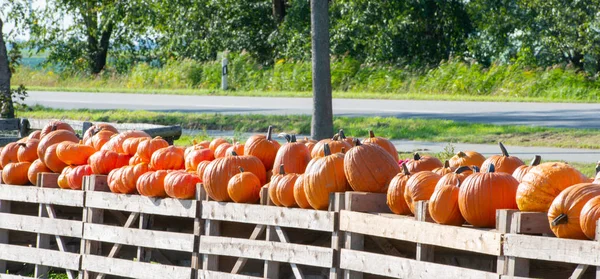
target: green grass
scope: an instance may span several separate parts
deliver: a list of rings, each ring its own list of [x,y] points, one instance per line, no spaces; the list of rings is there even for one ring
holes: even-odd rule
[[[375,131],[376,135],[394,139],[402,139],[441,142],[486,143],[494,143],[501,141],[509,145],[558,147],[571,148],[600,148],[600,131],[591,129],[580,129],[535,127],[512,125],[499,125],[459,122],[447,120],[431,119],[400,119],[392,117],[334,117],[334,125],[336,129],[343,128],[348,136],[365,137],[371,129]],[[240,115],[206,114],[175,112],[132,111],[124,110],[71,110],[49,109],[41,107],[34,107],[24,111],[18,111],[17,117],[67,119],[124,123],[149,123],[167,125],[181,124],[185,129],[206,130],[231,130],[243,132],[264,132],[269,125],[274,125],[276,133],[283,132],[302,134],[310,134],[310,116],[278,115]]]

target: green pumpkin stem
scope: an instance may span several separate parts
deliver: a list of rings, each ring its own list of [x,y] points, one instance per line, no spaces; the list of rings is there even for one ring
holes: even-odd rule
[[[374,138],[375,136],[373,131],[371,130],[369,130],[369,138]]]
[[[240,171],[241,174],[242,172],[243,174],[244,170],[240,165],[238,168]]]
[[[507,150],[504,145],[500,142],[499,141],[499,146],[501,150],[503,156],[505,157],[509,157],[509,154]]]
[[[421,156],[419,154],[415,152],[413,158],[413,160],[417,161],[421,159]]]
[[[561,224],[565,224],[568,223],[568,216],[566,214],[562,213],[556,217],[551,223],[552,226],[557,226]]]
[[[450,168],[450,165],[448,160],[445,160],[444,164],[444,168]]]
[[[266,134],[266,139],[270,141],[271,139],[272,141],[272,131],[273,129],[271,125],[268,127],[267,136]]]
[[[279,169],[279,173],[280,175],[284,175],[285,173],[284,166],[285,165],[281,164]]]
[[[340,139],[346,139],[346,137],[344,133],[343,129],[340,129],[338,133]]]
[[[468,166],[462,166],[458,168],[454,171],[456,174],[460,174],[468,170],[470,170],[472,169]]]
[[[494,164],[490,164],[488,167],[487,172],[489,173],[493,173],[495,172],[495,168]]]
[[[402,163],[402,168],[404,175],[410,175],[410,173],[405,163],[403,165]]]
[[[541,156],[539,155],[535,155],[535,156],[532,160],[530,164],[530,166],[536,166],[540,164],[541,162]]]
[[[331,152],[330,147],[326,142],[324,145],[324,155],[327,156],[331,155]]]

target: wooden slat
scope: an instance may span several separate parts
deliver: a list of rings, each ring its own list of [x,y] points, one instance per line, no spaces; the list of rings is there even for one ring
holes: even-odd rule
[[[431,278],[435,279],[444,278],[473,278],[477,279],[486,278],[499,278],[498,274],[476,270],[452,266],[433,263],[418,261],[410,259],[358,251],[342,249],[341,256],[340,267],[347,270],[397,278]]]
[[[9,261],[19,262],[49,266],[73,270],[78,270],[79,266],[80,254],[68,253],[50,250],[33,248],[29,247],[4,244],[0,244],[0,258]]]
[[[75,207],[83,207],[83,199],[84,195],[83,191],[73,190],[43,188],[32,186],[17,186],[4,184],[0,184],[0,199],[13,201],[33,203],[39,203],[70,206]]]
[[[43,173],[38,173],[37,178],[37,185],[38,187],[47,188],[59,188],[57,181],[60,174],[54,173],[45,172]]]
[[[594,241],[581,240],[561,239],[552,237],[532,236],[527,235],[505,234],[504,255],[531,259],[560,262],[600,266],[600,242]]]
[[[33,277],[27,277],[18,275],[4,274],[0,273],[0,279],[30,279]]]
[[[216,271],[200,270],[199,273],[199,278],[202,279],[252,279],[263,278],[261,277],[256,277],[243,275],[220,272]]]
[[[136,195],[128,195],[103,192],[90,192],[88,191],[85,198],[87,207],[140,213],[182,217],[194,218],[196,213],[196,206],[197,202],[194,200],[183,200],[166,198],[164,199],[152,198]]]
[[[202,201],[203,211],[202,218],[206,219],[237,222],[261,225],[288,227],[322,231],[332,232],[334,228],[334,213],[325,211],[312,210],[248,204],[229,203],[225,203],[210,201]]]
[[[387,205],[387,197],[385,193],[377,193],[355,192],[350,191],[345,193],[345,209],[350,211],[361,212],[391,213],[391,211]]]
[[[190,267],[184,267],[154,264],[121,259],[109,258],[92,255],[84,255],[82,259],[82,269],[93,272],[133,278],[169,278],[175,279],[182,278],[189,279],[192,271]]]
[[[192,234],[147,230],[143,230],[135,228],[123,228],[121,227],[86,223],[84,226],[83,238],[89,240],[121,244],[135,246],[140,246],[150,248],[191,252],[193,251],[193,243],[194,239]]]
[[[0,119],[0,131],[12,131],[17,130],[17,132],[20,128],[20,118],[13,118],[9,119]]]
[[[61,219],[56,219],[33,216],[21,215],[5,213],[0,213],[0,229],[20,231],[53,235],[56,235],[81,238],[82,234],[81,232],[83,225],[81,221],[77,221]]]
[[[407,218],[391,216],[382,216],[374,214],[354,212],[343,210],[340,214],[340,230],[348,232],[395,239],[456,249],[492,255],[501,255],[502,250],[501,245],[502,237],[501,233],[470,228],[459,227],[442,225],[417,221],[411,218]]]
[[[243,257],[262,260],[291,263],[328,268],[331,268],[333,263],[333,249],[306,245],[283,243],[266,241],[224,237],[201,236],[200,253],[218,255],[237,257]]]
[[[516,233],[521,234],[545,234],[554,235],[550,227],[548,220],[547,213],[539,212],[517,212],[513,218],[518,218],[516,225]]]

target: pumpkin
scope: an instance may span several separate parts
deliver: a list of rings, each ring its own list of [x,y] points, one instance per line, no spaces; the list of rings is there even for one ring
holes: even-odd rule
[[[340,192],[345,192],[348,187],[348,181],[345,174],[345,167],[347,154],[339,153],[332,154],[329,148],[329,144],[324,145],[325,156],[321,157],[313,158],[309,164],[307,171],[304,175],[304,189],[308,203],[315,209],[327,209],[329,202],[329,197],[331,193]],[[349,158],[354,162],[362,159],[363,154],[356,154],[355,157]],[[379,153],[386,155],[388,159],[393,160],[382,148],[376,147]],[[371,152],[368,150],[361,150],[361,152]],[[368,149],[375,146],[364,146]],[[351,175],[359,175],[354,173]]]
[[[300,208],[307,209],[312,208],[310,204],[307,199],[304,187],[305,185],[306,179],[306,175],[304,174],[300,174],[302,175],[299,175],[294,184],[294,190],[293,192],[296,203]]]
[[[442,176],[449,173],[452,173],[456,168],[450,166],[448,160],[446,160],[443,167],[439,167],[432,170],[432,172],[436,173]]]
[[[84,176],[88,176],[93,174],[91,167],[88,165],[83,165],[72,168],[70,171],[66,172],[66,177],[69,187],[74,190],[80,190],[82,189],[83,179]]]
[[[261,160],[254,156],[239,156],[236,154],[231,154],[234,155],[216,159],[207,165],[203,172],[202,180],[206,191],[210,198],[216,201],[232,201],[227,192],[227,186],[230,178],[239,172],[239,167],[242,167],[246,171],[254,173],[259,179],[262,185],[266,183],[266,171]]]
[[[29,180],[32,184],[33,185],[37,185],[37,177],[38,173],[48,172],[52,171],[44,165],[41,161],[41,160],[38,159],[33,161],[28,170],[27,175]]]
[[[18,143],[19,148],[18,146],[17,158],[19,162],[32,162],[38,159],[37,150],[37,148],[39,144],[39,140],[37,139],[30,139],[23,143]]]
[[[139,144],[144,141],[150,140],[150,138],[146,137],[136,137],[134,138],[129,138],[125,140],[124,140],[122,145],[124,153],[132,156],[136,155]]]
[[[486,159],[481,166],[481,170],[487,170],[492,163],[495,167],[496,172],[503,172],[508,173],[512,175],[518,166],[524,165],[523,161],[517,157],[510,156],[507,151],[503,144],[499,141],[500,150],[501,148],[502,155],[494,155]]]
[[[233,146],[227,142],[221,144],[215,149],[214,154],[215,158],[221,158],[226,156],[226,153],[229,148]],[[242,152],[241,154],[243,154]]]
[[[481,167],[483,163],[486,159],[483,155],[475,151],[460,151],[449,160],[450,167],[457,168],[463,166],[473,166]]]
[[[59,145],[60,144],[54,144],[46,149],[46,152],[42,158],[41,158],[44,164],[55,173],[59,173],[68,165],[64,163],[64,162],[60,160],[57,154],[57,149]]]
[[[281,178],[280,178],[276,188],[276,193],[277,199],[281,205],[288,207],[296,207],[297,205],[294,196],[294,185],[299,175],[296,173],[287,173]]]
[[[68,173],[75,167],[68,166],[66,167],[65,167],[58,177],[57,181],[57,185],[62,189],[71,189],[68,182],[67,177]]]
[[[531,162],[528,166],[526,165],[522,165],[516,168],[512,175],[520,183],[522,182],[524,176],[534,167],[540,164],[541,162],[541,156],[537,155],[535,155]]]
[[[129,161],[129,165],[136,165],[140,163],[149,163],[149,161],[145,161],[140,157],[137,154],[132,157],[131,157]]]
[[[164,170],[159,170],[157,171],[150,171],[140,175],[136,183],[136,188],[139,194],[144,196],[151,197],[155,197],[162,198],[167,196],[164,185],[164,180],[168,172]]]
[[[75,134],[75,132],[73,128],[69,124],[62,121],[51,121],[51,122],[47,124],[41,129],[40,134],[40,139],[42,139],[47,135],[54,131],[61,130],[65,130]]]
[[[217,152],[217,148],[221,145],[224,144],[229,144],[227,140],[223,138],[216,138],[212,140],[209,145],[209,149],[210,149],[215,153]]]
[[[30,139],[37,139],[39,140],[41,135],[41,131],[40,130],[36,130],[36,131],[31,132],[28,137]]]
[[[187,147],[185,150],[184,154],[187,158],[187,156],[191,151],[198,149],[209,149],[210,141],[203,141],[199,143],[195,140],[193,140],[192,146]]]
[[[140,157],[144,162],[150,162],[151,158],[155,151],[169,146],[168,142],[160,137],[155,137],[155,138],[139,143],[136,153],[136,155]]]
[[[122,168],[116,168],[112,170],[108,173],[107,179],[107,183],[111,192],[119,194],[121,193],[120,190],[122,188],[120,176],[121,176]]]
[[[331,139],[324,139],[316,143],[314,147],[311,152],[311,158],[325,157],[324,150],[324,145],[328,143],[330,151],[333,154],[347,151],[351,149],[352,145],[344,140],[340,140],[338,134]]]
[[[496,219],[496,211],[499,209],[517,209],[515,198],[518,185],[518,181],[508,173],[499,172],[495,172],[493,164],[490,164],[486,173],[477,172],[466,178],[461,184],[459,193],[458,202],[461,214],[467,222],[476,227],[495,227]]]
[[[10,142],[12,143],[9,143],[3,147],[0,153],[0,163],[2,167],[3,168],[10,163],[15,163],[19,162],[18,157],[18,152],[20,147],[19,143],[14,142]]]
[[[260,198],[260,190],[262,186],[259,178],[254,174],[250,172],[245,172],[243,168],[239,167],[240,172],[232,177],[228,182],[227,191],[230,197],[234,202],[239,203],[256,203]]]
[[[338,133],[338,136],[340,140],[345,141],[351,145],[352,147],[354,144],[354,139],[351,137],[346,137],[344,132],[343,129],[340,129]],[[397,153],[396,154],[397,156]]]
[[[253,135],[246,141],[244,151],[244,155],[249,156],[254,156],[258,158],[263,164],[266,170],[270,170],[273,168],[274,162],[277,152],[281,145],[276,141],[272,139],[272,126],[269,126],[266,136],[264,135]]]
[[[547,162],[531,168],[527,174],[523,178],[518,187],[516,195],[516,203],[521,211],[547,212],[554,199],[564,190],[575,184],[587,182],[587,177],[571,166],[565,163],[557,162]]]
[[[277,189],[279,182],[285,175],[284,165],[280,165],[278,173],[272,175],[268,188],[268,192],[269,198],[272,203],[277,206],[282,206],[282,205],[278,198],[277,193]]]
[[[50,168],[49,164],[45,160],[44,156],[46,153],[46,151],[50,146],[67,141],[77,143],[79,142],[79,138],[74,133],[67,130],[58,130],[49,133],[41,139],[38,145],[37,152],[38,156],[42,161],[44,163]]]
[[[196,187],[198,183],[201,183],[201,179],[197,175],[181,171],[174,171],[167,174],[164,179],[164,185],[166,194],[170,197],[180,199],[190,199],[195,198],[196,192]],[[183,155],[184,150],[182,150]]]
[[[199,163],[197,168],[196,170],[196,174],[201,178],[203,178],[204,172],[206,168],[211,161],[203,161]]]
[[[226,152],[226,156],[232,154],[232,152],[235,152],[237,154],[244,154],[244,144],[240,144],[239,142],[234,142],[234,144],[227,149]]]
[[[462,166],[458,168],[453,172],[443,175],[436,186],[436,187],[444,185],[456,185],[457,183],[461,184],[464,179],[473,173],[473,170],[467,166]]]
[[[63,142],[58,144],[57,149],[57,155],[59,159],[63,162],[68,165],[83,165],[87,164],[88,158],[97,151],[91,146],[86,145],[78,143],[68,142]]]
[[[113,134],[118,134],[119,132],[115,127],[109,124],[102,123],[98,123],[91,126],[84,132],[82,139],[83,142],[87,144],[88,141],[95,135],[102,131],[105,131],[110,132]]]
[[[109,174],[113,170],[124,166],[128,164],[130,157],[125,154],[119,154],[113,151],[105,150],[100,150],[95,153],[89,157],[89,163],[95,175],[96,174]]]
[[[408,169],[412,173],[417,173],[421,171],[431,171],[437,168],[443,167],[444,166],[440,160],[434,157],[428,156],[421,156],[417,153],[414,152],[413,159],[406,162],[405,163]]]
[[[458,203],[459,188],[460,182],[458,181],[454,184],[449,184],[437,185],[429,200],[428,207],[429,212],[433,220],[437,223],[447,225],[461,226],[465,221],[465,220],[461,214]]]
[[[375,137],[373,130],[369,130],[369,137],[364,140],[362,144],[374,144],[378,145],[388,152],[395,160],[398,163],[399,159],[398,153],[393,143],[389,140],[385,138],[381,137]]]
[[[416,214],[416,205],[418,201],[425,200],[429,200],[438,182],[442,176],[436,173],[429,171],[423,171],[412,174],[406,182],[404,196],[406,203],[413,214]]]
[[[180,170],[185,168],[184,150],[180,148],[174,146],[171,146],[160,149],[153,153],[150,162],[150,167],[155,170]]]
[[[600,218],[600,196],[596,196],[587,201],[583,207],[581,211],[579,219],[580,221],[580,225],[581,229],[586,236],[590,239],[595,239],[596,233],[597,223]]]
[[[102,148],[112,137],[117,135],[117,133],[115,133],[109,130],[101,130],[101,131],[95,134],[91,137],[89,139],[82,141],[85,143],[84,144],[92,146],[97,151],[102,149]]]
[[[113,151],[119,153],[125,153],[123,148],[123,144],[126,139],[143,137],[146,138],[152,138],[146,132],[138,130],[127,130],[129,131],[122,132],[114,136],[107,142],[101,147],[101,150],[108,150]]]
[[[119,190],[120,193],[131,194],[136,192],[136,184],[139,177],[143,174],[149,171],[149,167],[147,163],[139,163],[139,164],[127,166],[122,167],[120,174],[120,178],[121,182],[119,184],[120,187]]]
[[[396,174],[400,172],[400,168],[397,162],[389,153],[379,146],[374,144],[368,145],[362,145],[357,138],[356,146],[352,148],[345,154],[343,163],[344,167],[344,172],[349,183],[354,191],[385,193],[391,180]]]
[[[393,213],[403,215],[408,215],[412,213],[404,197],[406,186],[406,182],[410,179],[411,174],[408,170],[405,165],[402,165],[402,172],[393,177],[390,183],[388,189],[386,198],[386,202],[388,206]]]
[[[25,185],[29,183],[28,175],[28,171],[31,164],[30,162],[16,162],[14,163],[10,163],[4,166],[2,173],[2,179],[4,184],[15,185]]]
[[[191,151],[185,156],[185,169],[188,170],[197,170],[198,166],[199,163],[203,161],[210,161],[214,160],[214,155],[212,151],[208,148],[199,148]]]
[[[276,165],[284,165],[285,171],[287,173],[292,173],[301,174],[305,172],[306,167],[311,159],[311,156],[307,147],[303,144],[296,141],[295,135],[290,135],[292,136],[286,134],[285,136],[287,143],[280,147],[276,155],[274,163]]]
[[[308,149],[311,154],[312,154],[312,151],[317,142],[316,140],[311,140],[306,137],[304,137],[304,139],[297,141],[305,145]]]
[[[589,183],[580,183],[567,188],[561,192],[553,201],[548,211],[548,219],[550,223],[550,227],[554,234],[559,238],[582,239],[586,239],[587,238],[580,225],[580,215],[583,207],[589,200],[600,195],[600,185]]]

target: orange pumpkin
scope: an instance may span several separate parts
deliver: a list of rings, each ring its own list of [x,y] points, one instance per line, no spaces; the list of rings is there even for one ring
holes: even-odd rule
[[[63,170],[60,174],[57,180],[57,182],[58,186],[62,189],[71,189],[68,182],[67,177],[68,173],[75,167],[68,166],[63,169]]]
[[[581,229],[586,236],[590,239],[595,239],[596,233],[596,228],[598,220],[600,220],[600,196],[595,196],[597,197],[592,198],[587,202],[586,202],[581,211],[579,219],[580,219],[580,225]]]
[[[136,183],[136,188],[139,194],[144,196],[153,197],[157,197],[161,198],[167,196],[164,185],[164,180],[169,171],[159,170],[157,171],[150,171],[140,175]]]
[[[517,207],[515,200],[516,191],[518,186],[518,181],[508,173],[499,172],[495,172],[493,163],[491,164],[486,173],[474,173],[465,179],[460,187],[458,200],[460,211],[465,220],[474,226],[479,227],[495,227],[496,217],[496,211],[499,209],[516,209]]]
[[[117,133],[115,133],[109,130],[102,130],[82,142],[84,142],[84,144],[92,146],[96,151],[101,150],[104,145],[113,137],[117,135]]]
[[[260,190],[262,186],[259,178],[254,174],[250,172],[244,172],[243,168],[240,167],[240,173],[236,174],[229,180],[227,188],[228,193],[232,200],[237,203],[256,203],[260,198]]]
[[[582,239],[586,239],[587,238],[580,225],[580,215],[583,207],[589,200],[600,195],[600,185],[589,183],[580,183],[567,188],[556,197],[552,203],[548,211],[548,219],[550,223],[550,227],[554,234],[559,238]]]
[[[28,171],[31,164],[30,162],[17,162],[13,163],[9,163],[3,168],[2,175],[2,179],[4,184],[15,185],[25,185],[29,183],[28,175]]]
[[[82,165],[80,166],[74,167],[74,168],[67,172],[66,177],[69,187],[74,190],[80,190],[82,189],[83,179],[84,176],[88,176],[93,174],[91,167],[88,165]]]
[[[507,151],[503,144],[499,141],[500,150],[501,148],[502,155],[494,155],[488,158],[484,162],[481,167],[484,171],[488,169],[492,163],[495,167],[496,172],[503,172],[511,174],[516,170],[519,166],[524,165],[523,161],[517,157],[510,156]]]
[[[232,154],[230,153],[234,152],[237,154],[244,154],[244,144],[240,144],[239,142],[234,142],[234,144],[227,149],[225,154],[226,156]]]
[[[262,162],[265,169],[270,171],[273,167],[275,158],[280,145],[277,141],[272,139],[272,126],[269,126],[266,136],[264,135],[253,135],[246,141],[244,151],[244,155],[249,156],[255,156]]]
[[[437,187],[443,185],[456,185],[458,182],[459,186],[467,177],[473,173],[473,170],[467,166],[462,166],[458,168],[453,172],[443,175],[436,186]]]
[[[431,196],[434,191],[436,185],[441,178],[441,175],[434,173],[430,171],[421,171],[410,176],[406,183],[404,197],[409,208],[412,213],[416,215],[416,205],[418,201],[425,200],[429,200]]]
[[[187,155],[192,151],[198,149],[211,149],[209,148],[210,144],[210,141],[203,141],[199,143],[195,140],[193,140],[192,146],[187,147],[185,150],[184,154],[187,158]],[[213,153],[214,155],[214,152]]]
[[[30,139],[26,141],[27,142],[17,144],[19,145],[18,149],[17,156],[19,162],[32,162],[38,159],[37,150],[37,148],[39,144],[39,140],[37,139]]]
[[[91,146],[86,145],[78,143],[68,142],[63,142],[58,144],[57,149],[57,155],[59,159],[63,162],[68,165],[83,165],[87,164],[88,158],[97,151]]]
[[[101,150],[108,150],[113,151],[119,153],[125,153],[123,148],[123,144],[126,139],[143,137],[148,139],[151,138],[146,132],[138,130],[127,130],[129,131],[122,132],[113,137],[101,147]]]
[[[83,142],[89,145],[87,142],[91,140],[91,138],[100,132],[103,131],[111,132],[111,134],[118,134],[119,132],[115,127],[109,124],[102,123],[98,123],[91,126],[84,132],[82,139]]]
[[[29,180],[32,184],[33,185],[37,185],[37,177],[38,173],[48,172],[52,171],[44,165],[41,161],[42,160],[36,159],[30,166],[27,175]]]
[[[230,178],[239,172],[239,167],[242,167],[246,171],[254,173],[259,179],[262,186],[266,181],[266,172],[263,164],[256,156],[238,156],[235,153],[234,156],[228,156],[216,159],[207,165],[203,172],[202,180],[206,191],[210,198],[217,201],[232,201],[227,192],[227,186]]]
[[[137,137],[133,138],[129,138],[123,141],[123,149],[124,153],[133,156],[136,154],[139,144],[144,141],[150,140],[150,138],[146,137]]]
[[[284,177],[286,173],[285,172],[284,165],[280,165],[278,173],[272,175],[268,188],[269,199],[270,199],[273,204],[277,206],[282,206],[282,205],[278,198],[277,193],[277,188],[280,180]]]
[[[54,144],[46,149],[46,152],[43,157],[43,163],[50,169],[55,173],[59,173],[68,165],[64,163],[64,162],[60,160],[57,154],[57,149],[59,145],[60,144]]]
[[[214,152],[215,159],[216,158],[221,158],[226,156],[226,153],[229,148],[233,146],[227,142],[224,142],[218,146]]]
[[[169,146],[168,142],[160,137],[156,137],[150,140],[141,142],[138,146],[136,153],[136,155],[140,157],[144,162],[150,162],[152,156],[157,150],[168,147]]]
[[[525,165],[522,165],[516,168],[512,175],[520,183],[522,182],[524,176],[534,167],[540,164],[541,162],[541,156],[537,155],[536,154],[534,158],[531,162],[529,166]]]
[[[62,121],[51,121],[51,122],[47,124],[41,129],[40,134],[40,138],[42,139],[47,135],[54,131],[61,130],[65,130],[75,134],[75,132],[73,128],[69,124]]]
[[[449,163],[451,167],[457,168],[463,166],[474,166],[481,167],[483,163],[486,159],[483,155],[477,152],[473,151],[460,151],[455,155],[449,159]]]
[[[286,134],[287,143],[280,147],[276,155],[274,163],[276,165],[284,165],[285,171],[287,173],[292,173],[301,174],[305,172],[306,167],[311,159],[311,156],[309,152],[307,147],[303,144],[296,141],[295,135],[290,135],[292,136]],[[277,172],[273,172],[274,174]]]
[[[443,167],[439,167],[432,170],[432,172],[436,173],[442,176],[446,174],[454,172],[454,170],[457,168],[452,167],[449,165],[449,161],[446,160]]]
[[[149,163],[149,161],[145,161],[140,157],[136,155],[132,156],[129,161],[129,165],[136,165],[140,163]]]
[[[454,184],[437,185],[429,200],[428,207],[429,212],[433,220],[437,223],[441,224],[459,226],[464,224],[465,220],[461,214],[458,203],[458,197],[460,189],[459,186],[460,182],[458,181]]]
[[[184,150],[180,148],[174,146],[171,146],[160,149],[153,153],[150,162],[150,167],[155,170],[180,170],[185,168]]]
[[[206,168],[210,163],[212,161],[203,161],[199,163],[197,168],[196,173],[202,180],[203,178],[204,172]]]
[[[563,191],[569,187],[576,184],[589,181],[583,174],[571,166],[565,163],[555,162],[547,162],[531,168],[527,174],[523,177],[522,181],[519,185],[516,195],[516,202],[520,210],[524,211],[547,212],[554,199]]]
[[[326,143],[329,147],[331,154],[340,153],[340,152],[344,153],[352,148],[351,144],[339,138],[339,134],[330,139],[324,139],[316,143],[312,150],[310,154],[312,158],[325,157],[324,150],[324,146]]]
[[[30,139],[37,139],[39,140],[41,135],[41,131],[40,130],[36,130],[36,131],[31,132],[28,137]]]
[[[386,151],[378,145],[362,145],[357,138],[356,146],[352,148],[345,154],[344,161],[344,172],[349,183],[353,190],[357,191],[383,193],[387,192],[389,183],[394,176],[401,171],[397,161]]]
[[[315,209],[326,209],[329,204],[329,197],[331,193],[338,192],[345,192],[348,187],[348,181],[345,174],[345,157],[349,154],[338,153],[332,154],[329,148],[329,144],[325,144],[324,147],[325,156],[314,158],[310,162],[304,175],[304,189],[308,203]],[[362,155],[358,153],[357,158],[351,158],[354,160],[360,160]],[[387,155],[383,149],[377,147],[383,154]],[[388,159],[392,159],[389,155]]]
[[[306,179],[306,175],[304,174],[300,174],[302,175],[299,175],[294,185],[294,198],[298,206],[304,209],[312,208],[310,204],[307,199],[304,187],[305,185]]]
[[[120,189],[119,187],[119,192],[126,194],[131,194],[136,192],[136,184],[139,177],[143,174],[149,171],[149,167],[147,163],[140,163],[135,165],[129,166],[124,166],[120,173],[120,178],[121,182],[119,183]]]
[[[310,140],[306,137],[303,139],[297,141],[305,145],[308,149],[311,154],[312,154],[312,151],[317,142],[316,140]],[[311,156],[312,158],[312,155]]]
[[[217,152],[217,148],[221,145],[224,144],[229,144],[227,140],[223,138],[216,138],[212,140],[209,145],[209,149],[210,149],[215,153]]]
[[[116,168],[112,170],[108,173],[107,179],[107,183],[111,192],[119,194],[121,193],[120,190],[122,188],[120,176],[121,176],[122,168]]]
[[[282,177],[277,184],[276,193],[277,199],[281,205],[288,207],[296,207],[297,205],[294,196],[294,185],[299,175],[295,173],[288,173]]]
[[[185,169],[188,170],[197,170],[198,166],[199,163],[203,161],[210,161],[214,160],[214,155],[212,151],[208,148],[198,148],[188,152],[188,153],[185,157]]]
[[[405,163],[408,169],[412,173],[417,173],[421,171],[431,171],[437,168],[443,167],[442,162],[438,159],[434,157],[428,156],[421,156],[417,153],[415,153],[412,160]]]
[[[52,132],[51,132],[42,138],[39,143],[37,150],[38,158],[50,168],[49,164],[45,160],[44,156],[46,153],[46,151],[50,146],[67,141],[77,143],[79,142],[79,138],[74,133],[67,130],[57,130]]]
[[[412,213],[404,197],[406,187],[406,183],[409,179],[411,175],[406,166],[403,163],[402,167],[403,171],[392,178],[389,185],[386,202],[388,206],[393,213],[403,215],[408,215]]]
[[[364,140],[362,144],[376,144],[378,145],[388,152],[395,160],[398,163],[399,159],[398,153],[393,143],[389,140],[385,138],[381,137],[375,137],[373,130],[369,130],[369,137]]]
[[[340,129],[338,133],[338,136],[340,140],[348,142],[352,147],[354,145],[354,141],[355,139],[351,137],[346,137],[344,132],[343,129]]]
[[[12,142],[10,143],[9,143],[3,147],[0,153],[0,163],[2,167],[3,168],[10,163],[15,163],[19,162],[18,157],[18,152],[20,147],[19,144],[20,143]]]
[[[197,175],[181,171],[174,171],[167,174],[164,179],[164,185],[166,194],[170,197],[180,199],[190,199],[195,198],[197,184],[201,183],[201,179]],[[183,149],[182,152],[183,155]]]
[[[96,174],[109,174],[113,170],[124,166],[128,164],[130,157],[125,154],[119,154],[113,151],[105,150],[100,150],[95,153],[89,157],[89,163],[95,175]]]

